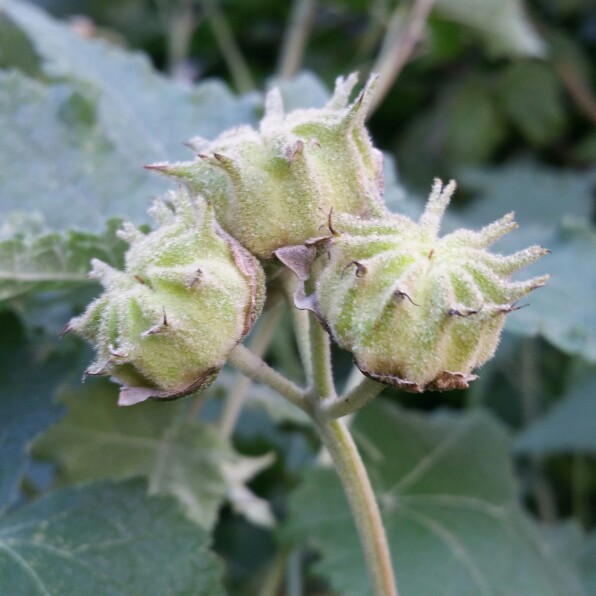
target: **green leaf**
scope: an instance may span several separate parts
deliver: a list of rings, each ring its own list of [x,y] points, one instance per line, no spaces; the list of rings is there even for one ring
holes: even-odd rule
[[[249,459],[239,458],[228,443],[210,426],[187,418],[188,402],[166,403],[149,402],[129,408],[118,408],[116,387],[108,382],[95,381],[83,393],[70,393],[64,400],[68,407],[68,413],[59,423],[36,441],[34,451],[37,456],[55,461],[58,466],[58,481],[62,484],[105,478],[119,479],[140,475],[147,477],[150,493],[174,495],[184,506],[189,516],[205,527],[213,527],[220,507],[232,489],[238,493],[242,484],[252,476],[245,473]],[[255,498],[254,506],[262,509],[266,506]]]
[[[145,483],[137,480],[118,484],[105,482],[57,491],[3,518],[0,522],[0,592],[13,595],[73,596],[83,594],[95,594],[99,596],[168,595],[196,595],[213,596],[225,593],[221,582],[222,565],[208,549],[208,536],[204,530],[187,519],[181,512],[178,505],[170,499],[159,497],[147,498]]]
[[[123,256],[127,245],[115,235],[121,224],[119,220],[108,221],[106,232],[101,236],[72,230],[63,234],[48,232],[36,222],[10,222],[10,219],[0,230],[0,301],[33,290],[38,291],[81,284],[90,282],[87,276],[92,258],[97,258],[121,269],[123,262]]]
[[[17,494],[19,485],[28,463],[27,447],[32,438],[58,419],[63,410],[52,401],[54,394],[67,375],[68,368],[72,363],[72,355],[40,354],[27,344],[17,321],[10,313],[0,313],[0,327],[2,331],[2,343],[0,343],[0,377],[2,384],[0,399],[0,491],[0,513],[12,504]]]
[[[438,594],[479,595],[569,596],[583,593],[573,573],[553,557],[536,530],[515,505],[516,490],[511,471],[506,439],[500,427],[487,415],[478,411],[461,415],[443,412],[429,417],[400,410],[385,403],[375,403],[361,411],[357,418],[354,432],[375,487],[388,537],[401,596],[434,596]],[[333,470],[311,468],[290,500],[290,513],[283,535],[286,540],[301,542],[311,540],[317,545],[323,557],[315,569],[330,579],[333,589],[344,596],[370,594],[370,587],[360,546],[344,494]]]
[[[592,203],[592,188],[596,179],[596,170],[584,172],[567,169],[556,169],[527,161],[519,160],[499,167],[487,168],[462,169],[458,174],[458,181],[465,190],[477,192],[480,197],[462,212],[462,217],[476,225],[484,225],[499,218],[509,211],[515,211],[517,220],[521,225],[532,224],[558,225],[564,217],[574,217],[588,221],[591,217]]]
[[[98,97],[100,119],[110,140],[128,155],[130,161],[139,165],[150,162],[185,158],[186,154],[181,144],[195,135],[211,138],[233,125],[254,121],[254,111],[258,96],[250,95],[236,99],[224,85],[218,82],[208,82],[196,87],[175,83],[158,74],[144,55],[127,52],[102,40],[83,38],[67,25],[55,20],[39,9],[25,2],[14,0],[4,0],[0,9],[25,33],[45,61],[43,67],[47,76],[57,79],[71,78],[91,86]],[[112,193],[117,194],[126,188],[112,187]]]
[[[559,79],[549,64],[536,61],[518,61],[508,66],[501,76],[499,91],[499,98],[506,113],[529,143],[539,147],[543,146],[556,139],[564,130],[566,123],[566,114],[563,102],[563,90]]]
[[[0,73],[0,128],[3,132],[0,147],[0,218],[15,211],[28,214],[41,213],[45,224],[52,230],[65,230],[73,227],[99,233],[104,229],[106,218],[123,217],[132,219],[139,223],[147,220],[148,197],[163,187],[140,167],[141,163],[122,148],[115,145],[106,137],[97,118],[95,101],[68,85],[60,84],[48,87],[25,77],[17,72]]]
[[[545,52],[544,44],[532,26],[524,11],[522,0],[437,0],[436,5],[437,13],[445,18],[470,27],[477,32],[484,42],[489,52],[496,55],[511,55],[542,56]]]
[[[596,393],[596,370],[592,369],[591,373],[587,375],[580,381],[575,383],[574,387],[542,417],[527,428],[518,438],[515,444],[516,452],[524,454],[544,454],[586,452],[590,454],[596,453],[596,401],[594,397]]]

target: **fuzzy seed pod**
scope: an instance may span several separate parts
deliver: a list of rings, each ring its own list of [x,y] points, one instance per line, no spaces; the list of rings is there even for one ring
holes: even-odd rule
[[[348,98],[358,78],[353,74],[346,79],[338,78],[333,96],[323,109],[298,110],[285,114],[279,89],[274,89],[267,95],[265,115],[258,131],[246,125],[227,131],[211,142],[195,138],[190,144],[198,153],[197,161],[159,164],[148,167],[183,180],[193,192],[201,194],[213,203],[218,220],[227,231],[259,258],[268,259],[277,248],[302,242],[324,231],[329,213],[349,213],[366,217],[380,215],[386,211],[383,205],[382,154],[373,147],[364,123],[376,79],[372,77],[354,102],[348,105]]]
[[[214,380],[232,348],[243,339],[262,310],[264,295],[264,274],[257,260],[218,226],[211,207],[202,201],[195,201],[185,192],[179,192],[157,201],[152,209],[152,215],[161,226],[147,235],[127,223],[120,234],[130,245],[126,258],[126,269],[122,273],[95,259],[91,276],[99,280],[105,289],[104,294],[91,303],[84,314],[70,321],[65,331],[76,331],[94,345],[98,357],[86,370],[87,375],[111,375],[122,384],[119,404],[130,405],[149,399],[174,399],[204,388]]]
[[[377,380],[414,392],[466,388],[475,377],[471,372],[493,356],[507,314],[519,308],[516,302],[532,290],[546,284],[548,275],[521,282],[510,280],[511,274],[543,256],[548,251],[540,246],[533,246],[509,256],[490,253],[486,248],[516,226],[512,213],[476,232],[463,229],[439,238],[440,220],[455,188],[454,181],[443,188],[440,181],[436,179],[426,209],[417,223],[396,213],[382,220],[366,220],[342,214],[333,220],[334,234],[327,244],[329,260],[319,275],[311,304],[338,344],[353,353],[357,365],[363,373]]]

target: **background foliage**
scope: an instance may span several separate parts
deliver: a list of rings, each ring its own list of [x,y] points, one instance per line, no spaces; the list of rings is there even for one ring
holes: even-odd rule
[[[91,256],[120,265],[124,248],[114,233],[123,217],[146,225],[148,199],[164,191],[164,182],[141,168],[142,164],[188,156],[182,142],[197,134],[209,138],[231,126],[259,121],[263,92],[279,73],[287,108],[322,105],[335,76],[355,70],[390,70],[413,4],[391,0],[270,1],[39,0],[45,10],[17,0],[2,0],[0,12],[0,592],[13,595],[81,593],[134,594],[365,594],[369,589],[361,553],[340,487],[304,417],[263,387],[252,384],[232,437],[221,425],[221,406],[240,381],[230,370],[205,394],[174,404],[147,404],[124,410],[115,407],[115,387],[104,381],[78,382],[90,353],[75,337],[58,342],[60,329],[99,289],[85,277]],[[387,155],[386,199],[393,210],[416,214],[433,176],[457,177],[461,188],[448,225],[480,226],[515,208],[521,227],[498,247],[505,251],[539,242],[553,251],[535,270],[553,273],[550,285],[532,295],[529,308],[511,315],[500,350],[469,391],[412,396],[390,389],[357,416],[353,426],[381,505],[403,595],[586,595],[596,593],[596,310],[596,241],[594,200],[596,184],[596,12],[590,0],[436,0],[428,16],[422,37],[396,81],[387,75],[387,94],[369,123],[374,139]],[[274,335],[267,359],[299,382],[301,373],[287,315]],[[336,376],[341,386],[350,373],[350,356],[337,350]],[[292,41],[294,33],[305,36],[304,52]]]

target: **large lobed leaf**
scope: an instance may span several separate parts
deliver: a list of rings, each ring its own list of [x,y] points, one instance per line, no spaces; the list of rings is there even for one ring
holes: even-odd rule
[[[76,596],[83,594],[94,594],[98,596],[169,595],[188,595],[215,596],[224,593],[221,581],[223,566],[208,549],[208,536],[204,530],[186,518],[175,501],[162,497],[147,497],[146,485],[140,480],[119,483],[105,482],[57,491],[0,519],[0,592],[7,595]]]
[[[386,404],[376,404],[365,409],[358,416],[354,430],[376,490],[389,541],[401,596],[454,595],[461,596],[509,596],[513,593],[528,596],[567,596],[583,594],[574,573],[557,559],[516,505],[514,480],[511,473],[506,439],[501,429],[485,414],[477,412],[463,415],[440,413],[430,418],[400,410]],[[371,593],[360,546],[346,500],[334,471],[326,469],[311,469],[291,499],[289,517],[283,533],[284,540],[302,542],[309,539],[317,545],[323,557],[315,569],[329,578],[334,589],[343,596],[361,596]]]
[[[55,79],[70,78],[90,85],[97,95],[101,120],[110,139],[129,155],[130,159],[136,164],[186,157],[181,143],[196,135],[211,138],[235,124],[252,122],[257,96],[234,97],[224,85],[218,82],[208,82],[196,87],[175,83],[158,74],[145,56],[128,52],[104,41],[83,38],[65,24],[52,18],[42,11],[28,3],[16,0],[3,0],[0,10],[14,22],[28,37],[43,60],[43,69],[48,76]]]
[[[30,214],[39,213],[49,229],[59,231],[74,228],[95,232],[103,231],[106,220],[112,217],[130,218],[139,223],[147,219],[148,196],[162,188],[130,153],[109,139],[98,117],[96,101],[67,83],[47,87],[16,72],[6,73],[0,72],[0,128],[3,132],[0,147],[0,217],[4,218],[13,211]]]
[[[130,408],[118,408],[115,386],[103,381],[97,381],[88,387],[82,396],[80,392],[67,395],[64,400],[68,408],[68,415],[35,442],[35,454],[45,459],[50,459],[58,464],[58,481],[63,484],[106,478],[119,479],[141,475],[147,478],[150,494],[172,494],[183,504],[188,515],[208,529],[214,525],[220,505],[229,497],[240,512],[258,523],[271,524],[273,520],[267,504],[253,495],[244,484],[271,462],[268,458],[264,460],[239,457],[213,427],[187,418],[188,402],[165,403],[149,402]],[[242,496],[242,502],[238,502],[238,496]]]

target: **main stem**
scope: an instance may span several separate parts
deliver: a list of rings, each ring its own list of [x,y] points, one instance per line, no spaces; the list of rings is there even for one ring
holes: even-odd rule
[[[329,421],[315,420],[315,425],[323,442],[330,454],[345,491],[360,538],[375,596],[398,596],[396,584],[387,540],[379,509],[367,473],[352,437],[344,421],[340,419]]]
[[[339,419],[328,420],[323,405],[325,399],[338,399],[338,403],[343,403],[342,398],[336,398],[333,383],[328,337],[317,322],[311,320],[311,356],[314,386],[311,391],[304,391],[270,367],[260,358],[242,345],[236,346],[230,355],[230,362],[246,375],[267,385],[309,414],[320,436],[332,459],[345,491],[361,541],[375,596],[398,596],[397,588],[388,544],[377,502],[360,455],[345,423]],[[363,395],[373,393],[368,386]]]
[[[314,388],[309,397],[314,400],[311,416],[318,432],[332,459],[335,468],[344,488],[361,541],[375,596],[397,596],[397,590],[388,543],[377,502],[365,468],[357,448],[345,422],[339,419],[328,420],[322,406],[325,399],[336,399],[336,394],[333,379],[329,336],[315,318],[310,319],[310,340]]]

